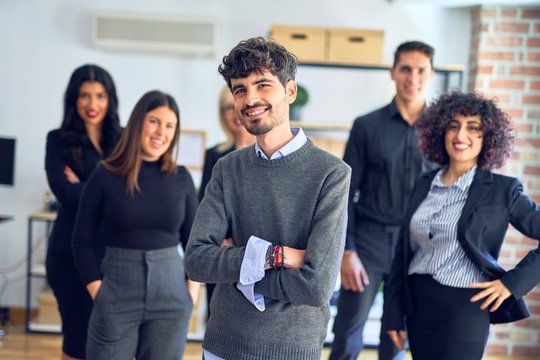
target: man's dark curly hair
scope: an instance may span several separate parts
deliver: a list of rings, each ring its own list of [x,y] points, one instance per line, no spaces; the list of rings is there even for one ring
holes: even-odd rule
[[[419,145],[425,156],[429,160],[444,166],[449,164],[449,158],[445,148],[445,135],[449,121],[457,115],[468,116],[480,116],[483,140],[482,149],[479,155],[478,164],[481,168],[488,170],[499,168],[503,166],[505,161],[511,156],[514,139],[514,134],[509,116],[498,108],[494,100],[485,99],[479,93],[464,93],[455,91],[440,96],[434,103],[424,110],[417,123],[419,139]]]
[[[261,37],[254,37],[240,42],[231,50],[229,54],[223,57],[222,63],[218,68],[219,73],[223,76],[229,88],[231,88],[231,78],[244,78],[250,75],[254,71],[258,72],[269,71],[278,78],[284,87],[290,79],[294,81],[297,67],[297,61],[296,56],[289,52],[281,45],[273,40]]]

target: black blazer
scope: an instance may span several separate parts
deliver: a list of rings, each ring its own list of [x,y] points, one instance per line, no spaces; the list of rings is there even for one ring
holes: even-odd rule
[[[60,140],[61,132],[60,128],[49,132],[47,136],[46,148],[45,167],[48,182],[49,186],[59,203],[58,214],[54,224],[53,229],[49,238],[48,251],[58,253],[71,254],[71,238],[80,196],[84,185],[86,181],[96,166],[103,157],[97,151],[88,138],[83,145],[82,156],[83,171],[78,171],[75,165],[69,160],[64,158],[63,151],[63,147]],[[73,184],[68,181],[63,171],[66,165],[72,168],[80,180],[80,183]],[[104,149],[105,157],[112,152],[112,147]]]
[[[200,203],[203,199],[205,190],[210,180],[212,174],[213,168],[219,159],[235,150],[235,143],[221,151],[220,149],[221,143],[215,146],[206,150],[202,177],[198,197]]]
[[[523,192],[523,187],[518,179],[497,174],[478,168],[470,187],[467,199],[458,222],[457,239],[466,254],[485,276],[491,280],[500,279],[513,295],[506,300],[496,312],[490,313],[491,323],[502,323],[520,320],[530,315],[522,297],[540,282],[540,246],[530,252],[512,270],[506,271],[496,262],[509,224],[511,224],[524,235],[540,241],[540,208],[528,197]],[[410,297],[408,282],[408,267],[412,258],[409,235],[409,225],[413,215],[428,193],[433,179],[438,170],[421,175],[416,184],[400,234],[400,238],[388,283],[385,287],[384,310],[386,320],[383,325],[386,330],[404,330],[404,317],[414,311]]]

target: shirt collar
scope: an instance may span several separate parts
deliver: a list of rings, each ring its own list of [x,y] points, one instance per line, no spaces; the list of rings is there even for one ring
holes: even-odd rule
[[[258,157],[263,158],[267,160],[272,160],[279,159],[288,155],[299,149],[307,142],[307,138],[302,129],[300,128],[291,128],[291,131],[294,136],[292,140],[279,149],[272,155],[270,159],[266,156],[256,141],[255,146],[255,151]]]
[[[388,106],[389,112],[390,117],[394,119],[398,119],[408,124],[409,126],[414,127],[416,126],[416,123],[412,125],[409,125],[402,116],[398,109],[396,101],[396,97],[395,96]],[[426,106],[425,102],[424,105],[423,110]]]
[[[431,188],[435,187],[441,187],[445,188],[452,187],[456,187],[463,192],[467,192],[474,178],[475,172],[476,174],[477,165],[475,165],[465,173],[459,177],[457,181],[451,185],[445,185],[443,182],[443,176],[447,168],[442,168],[437,174],[432,183]]]
[[[402,119],[402,117],[398,109],[395,97],[394,97],[392,101],[390,102],[389,107],[390,117],[394,118],[398,117],[398,118]]]

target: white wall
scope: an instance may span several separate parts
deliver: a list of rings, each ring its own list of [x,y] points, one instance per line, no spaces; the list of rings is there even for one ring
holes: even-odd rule
[[[377,0],[335,0],[331,1],[285,0],[264,1],[258,0],[129,0],[98,0],[88,1],[50,0],[0,0],[0,84],[2,91],[0,102],[0,135],[17,138],[15,187],[0,186],[0,214],[15,215],[14,221],[0,225],[0,305],[19,306],[24,305],[24,265],[7,272],[26,256],[27,215],[42,207],[44,193],[47,187],[44,171],[45,138],[47,131],[60,125],[62,113],[62,97],[69,77],[74,68],[84,63],[96,63],[110,71],[116,83],[120,101],[121,120],[124,125],[133,105],[145,91],[157,88],[173,94],[180,105],[182,127],[207,130],[209,145],[224,139],[217,125],[217,95],[223,83],[217,71],[221,57],[240,40],[251,36],[267,34],[271,24],[288,24],[335,27],[357,27],[383,29],[385,33],[383,61],[390,64],[394,49],[400,42],[413,39],[423,40],[436,48],[436,63],[466,65],[468,57],[470,23],[468,9],[450,9],[426,3]],[[206,16],[216,17],[220,24],[219,56],[212,58],[194,58],[155,54],[109,52],[93,48],[91,42],[91,20],[94,12],[105,11]],[[332,69],[300,68],[297,79],[310,89],[311,99],[304,112],[304,119],[313,121],[351,122],[356,116],[382,105],[392,97],[393,86],[386,72],[375,73]],[[37,226],[36,235],[42,234],[44,229]],[[44,253],[42,247],[36,251],[38,256]],[[2,297],[2,286],[8,285],[5,291]]]

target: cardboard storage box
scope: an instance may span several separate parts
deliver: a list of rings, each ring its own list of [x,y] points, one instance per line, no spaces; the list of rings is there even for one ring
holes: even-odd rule
[[[384,31],[376,30],[349,29],[329,28],[329,45],[328,62],[339,64],[367,64],[380,65],[382,60],[382,49],[383,45]]]
[[[279,25],[273,25],[271,31],[271,37],[279,43],[283,45],[287,50],[291,52],[302,62],[325,62],[327,57],[326,52],[327,40],[326,42],[327,32],[326,28],[314,27],[303,27]]]

